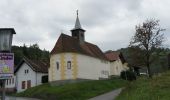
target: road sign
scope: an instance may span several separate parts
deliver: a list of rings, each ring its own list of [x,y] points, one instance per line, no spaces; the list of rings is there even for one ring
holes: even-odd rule
[[[7,79],[12,77],[14,73],[14,54],[12,53],[0,53],[0,79]]]

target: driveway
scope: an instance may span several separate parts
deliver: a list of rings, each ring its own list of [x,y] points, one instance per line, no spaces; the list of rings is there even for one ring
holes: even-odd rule
[[[31,98],[19,97],[8,97],[8,96],[4,99],[7,100],[41,100],[39,99]],[[0,100],[1,100],[1,99],[0,98]]]
[[[113,100],[119,95],[123,88],[120,88],[112,91],[98,96],[90,99],[88,100]]]

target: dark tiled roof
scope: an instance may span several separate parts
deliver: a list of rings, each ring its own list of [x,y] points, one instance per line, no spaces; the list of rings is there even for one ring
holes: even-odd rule
[[[17,72],[24,62],[30,66],[33,71],[38,72],[44,73],[48,73],[48,70],[49,64],[47,64],[41,61],[35,60],[31,60],[25,57],[22,59],[22,60],[17,66],[15,70],[15,74]]]
[[[97,45],[96,45],[86,42],[82,44],[80,44],[77,38],[72,37],[65,34],[61,34],[58,40],[55,45],[50,54],[52,55],[54,54],[66,52],[73,52],[82,54],[90,56],[101,59],[107,60],[107,59],[104,54]]]

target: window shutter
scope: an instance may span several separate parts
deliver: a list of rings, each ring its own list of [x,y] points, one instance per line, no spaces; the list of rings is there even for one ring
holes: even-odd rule
[[[25,81],[22,81],[22,89],[25,89]]]
[[[31,86],[31,80],[28,80],[27,83],[27,88],[30,88]]]

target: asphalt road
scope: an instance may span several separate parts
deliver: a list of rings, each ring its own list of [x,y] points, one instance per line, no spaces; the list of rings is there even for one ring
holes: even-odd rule
[[[119,95],[123,88],[119,88],[119,89],[114,90],[110,92],[100,95],[90,99],[88,100],[113,100]]]

